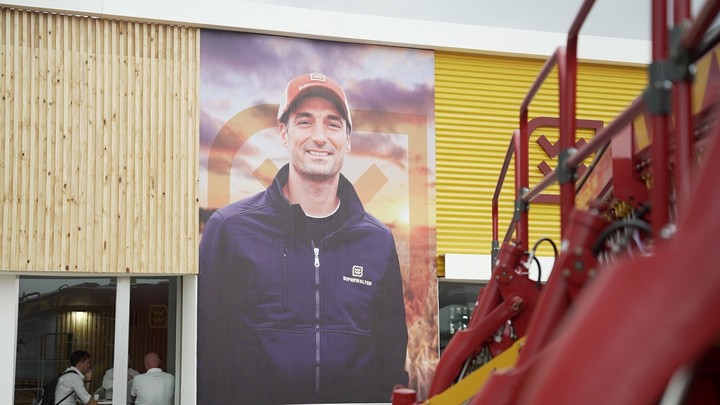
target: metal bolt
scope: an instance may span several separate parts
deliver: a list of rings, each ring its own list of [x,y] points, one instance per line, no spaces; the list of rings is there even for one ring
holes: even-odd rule
[[[677,226],[671,223],[666,225],[662,228],[660,232],[660,236],[664,239],[668,239],[671,237],[675,234],[677,230]]]

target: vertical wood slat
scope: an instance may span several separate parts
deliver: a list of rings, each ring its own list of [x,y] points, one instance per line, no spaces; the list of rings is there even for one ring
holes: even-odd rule
[[[150,218],[158,218],[162,212],[166,212],[164,204],[166,198],[165,191],[165,184],[167,180],[165,169],[167,162],[167,157],[164,153],[169,149],[167,146],[167,139],[158,136],[158,174],[157,205],[155,210],[155,214]],[[165,121],[167,116],[165,113],[166,99],[166,88],[167,75],[159,75],[158,103],[159,102],[157,114],[159,114],[157,132],[165,132],[167,126]],[[160,65],[158,72],[169,72],[166,52],[168,27],[162,26],[159,38],[160,44],[159,49],[160,55],[159,59]],[[160,251],[164,250],[167,240],[167,235],[165,231],[165,221],[156,221],[155,231],[164,236],[157,239],[159,244],[158,248]],[[160,267],[162,262],[162,257],[156,257],[155,267]]]
[[[38,226],[42,226],[44,231],[43,240],[44,248],[42,258],[37,268],[50,268],[52,255],[52,229],[51,210],[53,209],[52,174],[52,164],[53,154],[51,150],[51,138],[50,134],[53,133],[53,116],[52,105],[54,104],[51,90],[53,84],[52,61],[53,55],[50,50],[53,49],[54,31],[52,15],[43,14],[45,40],[40,52],[41,56],[45,54],[44,63],[44,69],[43,74],[46,79],[44,85],[43,95],[46,101],[44,108],[44,125],[40,128],[42,140],[44,144],[42,175],[44,182],[44,207],[43,211],[44,223],[38,223]]]
[[[0,8],[0,67],[0,114],[2,134],[0,160],[0,271],[57,271],[117,273],[188,274],[197,272],[197,213],[198,99],[199,29],[96,19]]]
[[[162,70],[158,67],[162,60],[158,51],[161,26],[157,26],[157,30],[152,30],[150,34],[150,70],[149,87],[148,91],[151,97],[150,108],[150,120],[149,133],[158,133],[158,115],[160,98],[159,97],[159,87],[158,72]],[[148,207],[147,224],[144,229],[149,233],[153,233],[157,231],[157,209],[159,177],[155,176],[150,178],[150,186],[148,200]],[[149,142],[149,169],[150,173],[158,173],[158,154],[160,142],[160,137],[152,137]],[[147,238],[149,241],[149,251],[154,252],[160,250],[159,242],[158,238]],[[158,255],[151,255],[147,262],[150,266],[157,267],[159,260]]]
[[[31,52],[26,52],[25,66],[30,72],[26,77],[25,84],[29,88],[24,92],[29,110],[27,114],[27,121],[25,148],[23,157],[27,163],[26,169],[37,166],[37,140],[32,130],[37,127],[37,57]],[[36,248],[37,228],[35,224],[37,215],[37,171],[33,170],[28,170],[28,176],[24,191],[26,196],[27,209],[26,214],[27,227],[25,233],[27,236],[26,252],[35,251]],[[29,50],[37,46],[36,39],[37,19],[28,19],[26,27],[27,36],[25,39],[30,45]],[[22,264],[26,267],[33,258],[28,258],[26,262]]]
[[[178,177],[173,176],[173,173],[179,173],[179,154],[172,153],[169,158],[172,163],[167,174],[167,179],[173,179],[172,188],[177,190],[177,193],[166,194],[170,196],[170,209],[173,214],[173,220],[170,224],[170,228],[171,242],[175,245],[180,245],[178,242],[180,238],[178,226],[179,222],[178,217],[179,206],[177,202],[181,197],[181,190],[178,186]],[[180,82],[181,78],[179,70],[179,61],[173,58],[173,86],[171,111],[168,111],[169,118],[168,123],[171,124],[179,120],[182,115],[179,110]],[[180,28],[173,26],[173,56],[180,55]],[[178,138],[174,137],[171,139],[172,147],[168,150],[174,150],[178,149],[179,143]],[[177,257],[173,256],[171,264],[173,267],[177,265]],[[167,129],[170,130],[170,125]]]
[[[9,127],[11,132],[5,135],[10,138],[8,145],[8,157],[6,165],[9,169],[9,182],[10,192],[4,200],[9,206],[10,210],[10,214],[5,226],[11,229],[12,233],[16,233],[17,229],[17,221],[13,221],[17,216],[17,193],[18,193],[16,180],[18,170],[16,153],[17,149],[19,114],[22,108],[11,108],[6,115],[14,117]],[[11,69],[8,70],[10,79],[8,84],[8,88],[11,92],[11,102],[20,103],[22,100],[15,100],[14,95],[19,94],[18,78],[14,72],[19,71],[20,58],[17,54],[21,50],[16,48],[12,50]],[[11,261],[16,261],[17,239],[10,236],[7,241],[11,248],[6,251]],[[15,44],[19,43],[20,25],[19,16],[15,16],[11,25],[16,27],[11,33]]]
[[[28,159],[29,136],[30,126],[28,103],[29,99],[30,83],[31,75],[21,75],[16,82],[18,93],[21,101],[23,105],[19,114],[22,121],[18,122],[19,132],[19,136],[15,140],[20,149],[15,151],[18,162],[17,190],[16,201],[18,215],[21,223],[27,223],[28,217],[29,194],[28,185],[29,170]],[[14,253],[21,257],[27,253],[27,227],[20,225],[18,229],[19,238]],[[26,15],[22,15],[20,20],[19,29],[19,37],[22,44],[28,43],[28,19]],[[29,52],[23,47],[18,58],[23,69],[29,65]],[[25,263],[19,263],[22,268]]]
[[[38,166],[37,182],[35,192],[37,197],[36,212],[36,222],[29,224],[29,229],[34,229],[35,246],[28,251],[46,252],[46,241],[43,234],[39,229],[44,229],[47,206],[47,196],[46,189],[48,168],[47,163],[47,152],[45,146],[47,142],[47,112],[48,108],[47,101],[47,79],[48,75],[47,58],[47,52],[37,52],[37,58],[35,80],[37,84],[36,88],[37,94],[36,101],[37,126],[38,130],[36,146],[33,151],[36,159],[32,167]],[[41,15],[37,22],[36,40],[37,48],[43,50],[49,49],[47,42],[47,15]],[[29,267],[44,268],[46,255],[40,255],[34,258],[34,263],[29,263]]]
[[[10,101],[8,100],[10,93],[7,88],[7,84],[9,79],[7,73],[11,71],[7,65],[8,61],[13,60],[7,54],[9,46],[7,46],[11,23],[10,25],[9,21],[10,15],[5,14],[0,16],[0,49],[0,113],[4,117],[8,115]],[[5,155],[9,153],[7,142],[9,137],[5,136],[0,141],[1,150],[0,151],[0,181],[7,185],[9,174],[6,165],[10,158]],[[0,209],[0,229],[2,229],[8,224],[7,213],[6,192],[5,188],[0,190],[0,201],[2,201],[2,209]],[[9,263],[8,256],[8,252],[6,252],[4,240],[4,235],[0,241],[0,268],[6,267],[6,263]],[[5,118],[0,124],[0,130],[6,135],[9,131],[9,121]]]

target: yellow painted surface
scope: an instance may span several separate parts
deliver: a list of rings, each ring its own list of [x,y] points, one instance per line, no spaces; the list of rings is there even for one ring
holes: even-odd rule
[[[501,167],[508,148],[513,130],[518,129],[520,105],[546,60],[505,56],[436,52],[436,141],[437,163],[437,222],[438,254],[453,253],[490,254],[492,237],[491,204]],[[646,68],[642,67],[581,63],[578,69],[577,104],[577,119],[602,120],[606,126],[640,95],[646,84]],[[538,204],[530,206],[530,245],[542,237],[551,237],[559,247],[559,207],[554,204]],[[536,142],[542,134],[552,143],[557,142],[558,130],[553,127],[540,128],[530,135],[530,186],[537,184],[544,176],[538,167],[544,160],[553,170],[557,164]],[[529,106],[529,118],[558,116],[558,94],[557,73],[555,69]],[[499,241],[502,241],[508,228],[514,207],[514,160],[508,172],[500,199]],[[538,253],[542,256],[554,256],[550,244],[540,244]],[[590,139],[592,130],[578,131],[577,138]],[[559,189],[555,184],[546,192],[557,195]],[[439,264],[439,273],[444,270]]]
[[[425,404],[432,405],[446,405],[461,404],[468,400],[482,388],[492,373],[497,370],[507,369],[512,367],[516,364],[520,350],[526,338],[523,337],[517,341],[509,348],[496,357],[455,384],[443,392],[429,399]]]

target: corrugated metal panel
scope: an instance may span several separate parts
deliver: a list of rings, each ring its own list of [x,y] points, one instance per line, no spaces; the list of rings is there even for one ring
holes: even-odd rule
[[[518,128],[519,106],[546,60],[503,56],[436,52],[436,142],[437,164],[437,254],[453,253],[490,254],[492,238],[491,202],[512,132]],[[579,119],[601,120],[608,124],[640,94],[646,82],[646,68],[583,63],[578,68],[577,115]],[[551,237],[559,243],[559,207],[554,204],[532,204],[530,212],[530,244],[541,237]],[[558,117],[557,74],[553,72],[530,106],[530,119],[541,116]],[[557,141],[557,128],[546,128],[530,135],[530,186],[538,183],[544,176],[537,166],[544,160],[553,168],[557,165],[537,143],[537,138],[543,133],[552,143]],[[500,240],[504,238],[514,207],[514,171],[511,166],[500,198]],[[552,257],[552,247],[548,244],[541,244],[539,254]],[[578,137],[590,138],[591,130],[578,131]],[[555,185],[549,192],[557,194],[559,189]]]

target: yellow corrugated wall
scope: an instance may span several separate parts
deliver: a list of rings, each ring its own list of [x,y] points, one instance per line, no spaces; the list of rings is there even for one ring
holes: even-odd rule
[[[439,255],[449,253],[490,254],[492,237],[491,202],[512,132],[519,127],[519,108],[530,87],[545,63],[545,59],[445,52],[435,52],[437,187],[437,250]],[[577,119],[601,120],[607,125],[641,93],[646,83],[646,70],[644,66],[629,66],[581,63],[578,69]],[[559,245],[559,207],[554,204],[533,204],[530,208],[530,244],[542,237],[551,237]],[[530,119],[541,116],[558,117],[558,92],[556,68],[530,105]],[[530,135],[530,186],[537,184],[544,176],[537,166],[544,160],[554,169],[556,164],[537,143],[537,139],[542,133],[552,142],[557,142],[557,128],[545,128]],[[514,160],[501,193],[499,236],[501,242],[507,230],[514,206]],[[540,245],[538,253],[543,256],[553,256],[551,245],[545,243]],[[593,134],[588,130],[578,130],[578,137],[588,138]],[[556,184],[547,191],[557,195],[558,189]],[[443,274],[444,269],[440,261],[438,273]]]

